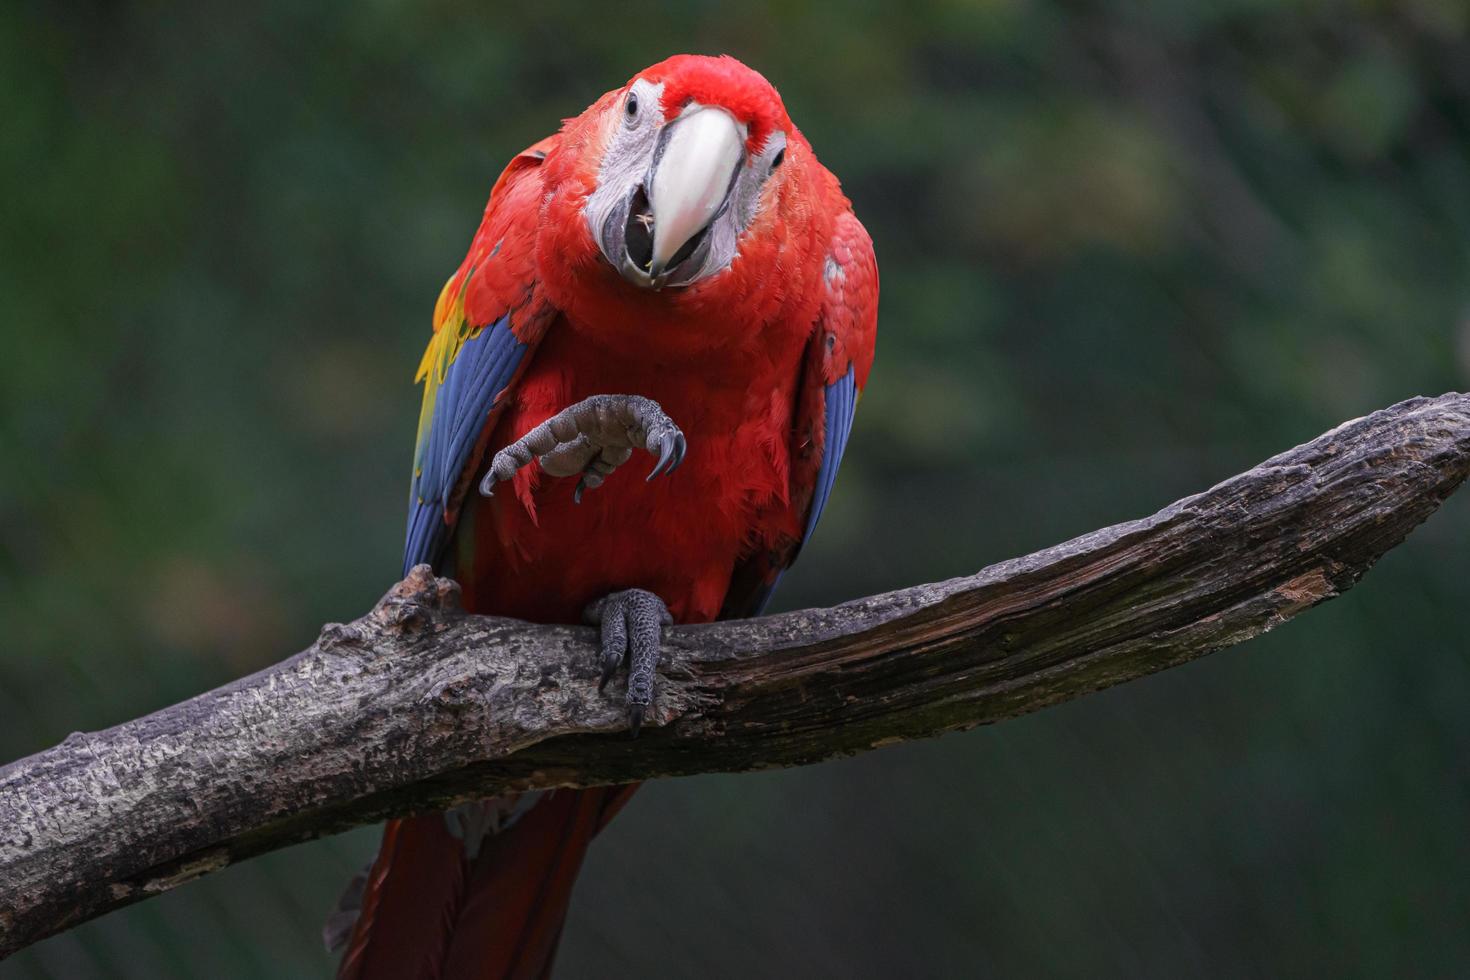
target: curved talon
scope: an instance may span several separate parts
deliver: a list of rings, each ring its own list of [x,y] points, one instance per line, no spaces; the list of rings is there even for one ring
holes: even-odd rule
[[[672,473],[682,463],[686,450],[686,441],[682,432],[677,430],[662,433],[658,441],[659,449],[659,458],[655,466],[646,478],[646,482],[650,482],[662,472]]]
[[[604,657],[602,663],[602,669],[598,686],[599,692],[603,692],[606,686],[615,675],[618,669],[621,665],[621,657],[615,658],[608,658]]]

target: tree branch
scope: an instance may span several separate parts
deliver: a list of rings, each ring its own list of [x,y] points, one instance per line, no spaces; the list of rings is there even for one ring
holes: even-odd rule
[[[419,567],[362,620],[327,627],[313,647],[269,669],[151,715],[95,734],[74,734],[58,746],[0,769],[0,957],[80,922],[253,855],[379,819],[509,791],[804,764],[1009,718],[1196,658],[1256,635],[1345,590],[1459,486],[1470,470],[1470,395],[1411,400],[1345,425],[1142,521],[1117,525],[962,578],[858,600],[834,608],[669,630],[658,702],[641,738],[628,739],[621,698],[597,693],[593,633],[585,628],[535,626],[460,613],[456,586]]]

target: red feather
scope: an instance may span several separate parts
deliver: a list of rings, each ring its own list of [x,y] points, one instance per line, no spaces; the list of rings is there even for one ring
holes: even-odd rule
[[[466,861],[463,841],[449,833],[441,813],[390,822],[367,888],[360,920],[338,970],[338,980],[470,980],[474,978],[537,978],[549,976],[577,874],[591,840],[635,792],[635,785],[578,791],[560,790],[547,794],[508,828],[486,838],[474,862]]]
[[[360,916],[339,967],[338,980],[439,977],[463,895],[467,869],[462,842],[450,834],[441,814],[432,814],[388,822],[379,854],[369,875]]]

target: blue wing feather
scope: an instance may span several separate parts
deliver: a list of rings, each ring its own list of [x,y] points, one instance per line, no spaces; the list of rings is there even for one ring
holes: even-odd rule
[[[473,410],[455,414],[445,459],[461,469],[483,427],[485,416],[493,406],[493,398],[509,381],[520,361],[525,344],[502,344],[495,346],[488,346],[476,352],[478,365],[473,366],[474,380],[461,385],[462,393],[459,403],[473,407],[484,406],[484,410],[476,414]],[[453,487],[453,479],[442,488],[443,501],[446,506]]]
[[[817,483],[803,535],[803,544],[812,536],[826,503],[830,497],[851,430],[856,408],[856,385],[854,368],[850,365],[847,373],[835,382],[825,387],[825,436],[822,461],[818,472]]]
[[[436,397],[419,472],[414,477],[409,509],[403,568],[404,575],[417,563],[438,563],[452,530],[444,519],[449,500],[499,393],[511,382],[528,346],[516,338],[506,318],[502,318],[465,342],[447,370]]]

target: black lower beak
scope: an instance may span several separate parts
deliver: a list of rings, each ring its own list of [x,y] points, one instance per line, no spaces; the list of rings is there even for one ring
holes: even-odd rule
[[[624,233],[624,245],[628,258],[636,268],[652,276],[656,274],[651,269],[654,219],[645,186],[640,183],[630,200]]]

